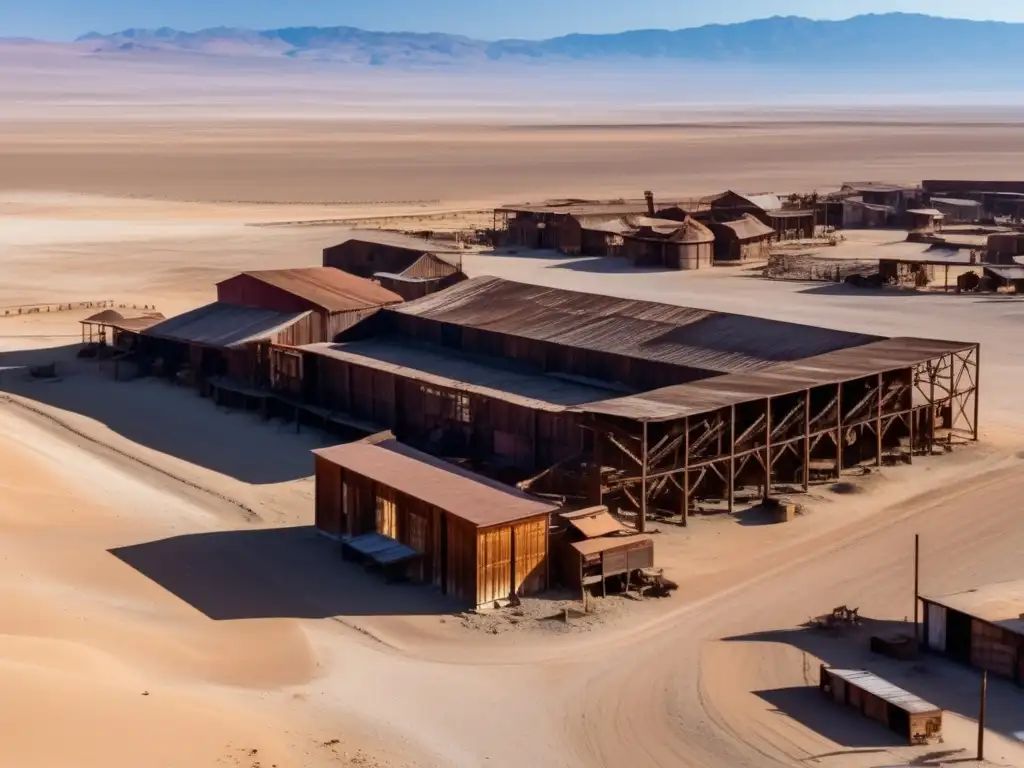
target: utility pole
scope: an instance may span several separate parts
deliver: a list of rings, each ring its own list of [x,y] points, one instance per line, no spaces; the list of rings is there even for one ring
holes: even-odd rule
[[[981,763],[984,759],[984,742],[986,711],[987,689],[987,670],[982,671],[978,727],[977,761]]]
[[[915,640],[919,641],[922,639],[919,630],[919,538],[919,534],[915,534],[914,553],[914,632]]]

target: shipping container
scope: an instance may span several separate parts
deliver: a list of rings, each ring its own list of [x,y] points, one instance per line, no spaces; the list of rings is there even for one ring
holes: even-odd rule
[[[937,743],[941,740],[943,710],[869,672],[862,670],[844,670],[828,668],[823,664],[820,668],[820,690],[838,703],[847,705],[859,711],[865,716],[885,726],[905,739],[912,745]]]

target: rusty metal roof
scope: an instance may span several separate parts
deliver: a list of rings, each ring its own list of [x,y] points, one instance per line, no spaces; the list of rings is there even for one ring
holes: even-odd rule
[[[751,371],[779,362],[798,359],[846,347],[857,347],[880,337],[718,312],[544,287],[487,277],[477,277],[438,293],[390,308],[386,311],[581,349],[594,350],[636,359],[661,362],[711,374]]]
[[[950,594],[932,597],[922,596],[923,601],[934,603],[999,626],[1024,636],[1024,579],[1011,581],[991,583],[983,586]]]
[[[817,386],[831,384],[913,366],[952,352],[962,352],[977,346],[971,343],[905,338],[884,339],[807,358],[773,365],[749,374],[742,373],[725,375],[579,406],[574,411],[620,416],[640,421],[665,421],[700,414],[754,400],[794,393]]]
[[[310,311],[289,313],[257,308],[244,307],[215,302],[156,324],[142,333],[146,336],[213,347],[229,348],[241,346],[249,342],[269,340],[281,331],[310,314]]]
[[[555,512],[557,506],[533,497],[514,487],[505,485],[391,440],[376,444],[352,443],[312,451],[317,455],[331,463],[443,510],[481,528],[502,525]]]
[[[582,555],[586,556],[626,547],[633,547],[646,543],[653,547],[653,540],[650,536],[642,534],[621,536],[607,536],[588,539],[570,545]]]
[[[140,332],[160,323],[166,319],[162,313],[156,312],[147,312],[141,315],[128,317],[113,309],[107,309],[84,319],[79,322],[84,325],[98,325],[131,332]]]
[[[571,406],[607,397],[614,391],[548,375],[519,372],[510,368],[486,365],[478,361],[460,357],[448,351],[442,353],[432,350],[428,344],[414,345],[374,339],[338,344],[324,343],[301,346],[303,351],[343,361],[350,364],[385,372],[424,383],[476,394],[536,410],[560,412]]]
[[[560,516],[572,527],[587,538],[595,538],[629,530],[613,517],[606,508],[602,506],[571,513],[565,513]]]
[[[827,668],[827,672],[832,676],[842,680],[899,708],[908,713],[919,714],[941,712],[941,708],[934,705],[870,672],[863,670],[851,670]]]
[[[775,231],[751,214],[747,213],[740,219],[734,221],[718,222],[717,225],[732,230],[738,239],[743,240],[751,240],[768,237],[774,235]]]
[[[431,253],[452,264],[451,255],[457,254],[459,257],[455,265],[461,267],[461,248],[454,243],[407,234],[399,231],[375,229],[353,229],[341,244],[352,240],[399,248],[420,253]]]
[[[302,298],[329,312],[339,312],[364,309],[403,302],[402,297],[370,280],[362,278],[332,267],[310,267],[291,269],[248,271],[241,274]]]

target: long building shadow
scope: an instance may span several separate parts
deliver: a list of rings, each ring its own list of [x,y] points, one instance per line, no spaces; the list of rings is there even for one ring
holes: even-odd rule
[[[833,633],[816,628],[804,627],[724,638],[726,642],[784,643],[798,649],[832,667],[868,670],[947,711],[971,719],[978,717],[980,685],[980,672],[937,655],[922,653],[916,659],[903,661],[872,653],[869,646],[871,635],[913,634],[912,623],[877,621],[868,619],[859,627]],[[801,695],[793,689],[756,693],[777,708],[779,712],[790,715],[808,727],[845,746],[858,746],[857,740],[851,743],[835,738],[826,720],[843,719],[847,724],[864,718],[855,711],[826,700],[816,688],[808,686]],[[1017,741],[1024,730],[1024,689],[1007,680],[989,675],[986,727]],[[874,729],[881,731],[880,738],[887,737],[884,727],[867,722]]]
[[[112,555],[214,621],[272,618],[312,619],[385,615],[439,615],[457,612],[461,606],[428,585],[387,584],[382,576],[341,558],[340,545],[307,526],[190,534],[109,550]]]
[[[250,484],[260,485],[285,482],[311,476],[314,467],[310,449],[341,441],[309,427],[296,434],[295,424],[279,420],[262,422],[256,414],[218,409],[211,401],[200,397],[195,389],[178,386],[164,380],[148,378],[119,382],[98,370],[96,361],[78,361],[75,356],[79,345],[50,349],[0,353],[0,392],[18,395],[32,401],[95,420],[129,441]],[[33,380],[21,366],[45,365],[57,362],[57,380]]]

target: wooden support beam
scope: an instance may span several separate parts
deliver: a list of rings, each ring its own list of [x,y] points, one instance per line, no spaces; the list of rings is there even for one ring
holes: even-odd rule
[[[980,356],[980,345],[975,346],[975,365],[976,367],[974,379],[974,418],[972,428],[972,434],[974,442],[979,439],[979,412],[980,390],[980,375],[981,371]]]
[[[799,415],[804,408],[804,404],[802,401],[796,405],[776,424],[771,429],[769,435],[773,440],[781,435],[785,430],[789,428]]]
[[[689,473],[688,469],[684,469],[682,491],[683,496],[682,509],[682,523],[684,527],[688,526],[689,508],[689,497],[690,493],[689,482]],[[684,462],[683,460],[684,467],[688,467],[690,450],[689,441],[689,416],[685,417],[684,432]]]
[[[729,465],[728,488],[728,513],[733,515],[735,507],[735,444],[734,440],[735,434],[736,408],[735,404],[730,406],[730,435]]]
[[[879,372],[877,389],[878,397],[875,429],[876,435],[876,466],[881,468],[882,464],[883,443],[882,430],[883,394],[883,387],[884,375]]]
[[[761,414],[750,427],[749,427],[737,438],[732,443],[734,449],[745,442],[750,435],[755,432],[765,420],[765,415]]]
[[[811,412],[811,389],[808,388],[805,392],[804,406],[805,410],[804,423],[804,432],[803,472],[802,483],[804,492],[809,492],[810,476],[811,432],[810,428],[811,426],[810,416]]]
[[[642,426],[642,456],[641,469],[642,473],[641,488],[641,505],[637,528],[638,532],[642,533],[646,532],[647,505],[648,501],[647,485],[648,481],[647,475],[648,471],[648,423],[644,422]]]
[[[765,469],[765,480],[763,492],[763,501],[767,502],[771,495],[772,461],[772,446],[771,442],[772,430],[772,416],[771,412],[772,400],[769,396],[766,401],[766,434],[765,457],[764,465]]]
[[[843,422],[842,399],[842,383],[837,384],[837,418],[836,441],[836,475],[837,479],[841,477],[843,466],[842,462],[843,454]]]
[[[614,435],[607,433],[606,435],[607,439],[625,455],[639,465],[645,466],[644,462],[618,441]],[[646,423],[644,423],[644,428],[646,432]]]

